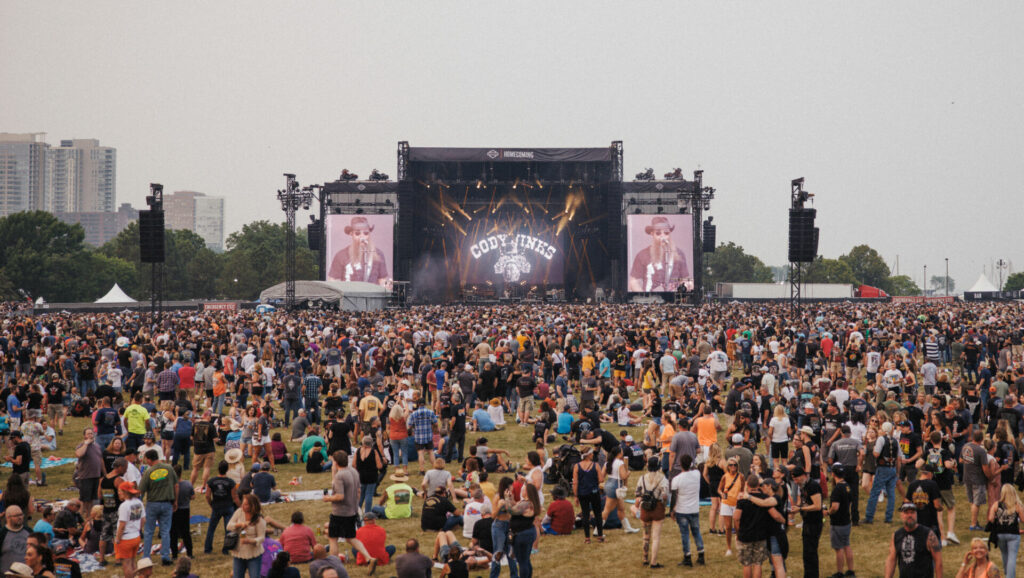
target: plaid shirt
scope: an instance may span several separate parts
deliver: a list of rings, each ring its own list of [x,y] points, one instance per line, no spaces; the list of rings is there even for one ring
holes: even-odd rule
[[[412,413],[407,420],[407,426],[413,429],[413,434],[414,442],[418,444],[424,444],[431,443],[433,439],[433,434],[432,425],[437,423],[438,419],[435,413],[431,410],[425,407],[421,407]]]
[[[158,374],[156,378],[157,384],[157,390],[160,392],[170,392],[175,391],[178,387],[180,382],[177,373],[169,369],[165,369]]]
[[[303,394],[306,401],[315,405],[317,404],[322,386],[322,382],[320,378],[314,374],[310,374],[305,377],[304,382],[304,390]]]

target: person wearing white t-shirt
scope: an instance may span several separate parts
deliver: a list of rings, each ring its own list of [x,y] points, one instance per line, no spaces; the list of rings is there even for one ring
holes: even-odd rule
[[[118,487],[119,496],[123,500],[118,509],[118,520],[114,538],[115,557],[121,561],[125,576],[135,576],[136,554],[140,543],[143,524],[145,520],[145,509],[143,503],[138,497],[139,491],[133,482],[122,482]]]
[[[704,545],[699,522],[699,499],[701,480],[701,474],[696,470],[691,469],[692,459],[689,455],[683,454],[680,459],[681,472],[673,478],[670,484],[670,489],[674,496],[673,514],[680,532],[684,556],[683,561],[683,566],[693,566],[690,551],[690,535],[694,539],[698,557],[697,565],[705,565]]]
[[[463,534],[465,538],[471,539],[473,536],[473,530],[476,522],[483,518],[484,514],[492,512],[491,507],[486,498],[482,490],[478,489],[473,492],[472,499],[466,503],[463,513]]]
[[[728,372],[728,357],[726,353],[720,350],[714,350],[708,357],[708,362],[712,380],[721,387]]]
[[[769,421],[768,436],[770,441],[769,466],[774,469],[774,459],[778,458],[784,462],[788,459],[788,444],[791,438],[793,428],[790,420],[786,413],[784,405],[779,404],[775,406],[773,418]]]

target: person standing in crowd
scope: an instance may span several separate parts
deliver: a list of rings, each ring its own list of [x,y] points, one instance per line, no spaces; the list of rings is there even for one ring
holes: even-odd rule
[[[591,540],[591,519],[595,520],[596,528],[596,534],[598,542],[604,542],[603,521],[601,513],[601,488],[604,481],[604,470],[594,462],[594,449],[588,447],[583,450],[581,461],[573,467],[573,493],[577,505],[580,509],[585,538],[584,543],[589,544]]]
[[[152,545],[157,525],[159,525],[161,543],[160,552],[163,566],[171,566],[170,534],[173,514],[178,505],[178,478],[173,468],[169,464],[158,462],[158,453],[154,450],[150,450],[144,455],[148,467],[143,475],[139,488],[140,494],[146,496],[146,520],[143,544],[143,552],[152,552]]]
[[[680,460],[681,472],[673,478],[670,484],[670,488],[674,496],[673,502],[674,514],[681,536],[683,556],[680,566],[693,567],[693,562],[691,557],[690,538],[692,534],[697,551],[697,564],[702,566],[706,564],[703,537],[701,533],[699,519],[699,499],[701,484],[701,475],[699,471],[691,469],[693,459],[685,454]]]
[[[840,576],[855,577],[851,540],[852,518],[852,493],[846,479],[845,467],[839,462],[830,467],[833,479],[833,488],[829,495],[830,505],[828,510],[830,522],[830,544],[835,553],[837,570],[833,578]],[[842,571],[845,565],[846,571]]]
[[[884,578],[894,578],[898,567],[900,578],[916,578],[920,577],[935,578],[943,578],[943,567],[942,552],[940,540],[931,529],[917,524],[917,507],[911,502],[904,502],[900,508],[903,525],[895,532],[891,541],[885,567]]]
[[[221,461],[218,465],[218,476],[213,477],[208,480],[205,487],[204,496],[211,510],[210,518],[207,529],[204,546],[204,554],[211,554],[213,550],[213,541],[215,532],[219,522],[223,520],[226,532],[227,523],[240,503],[237,484],[233,479],[227,476],[229,466],[226,461]],[[224,555],[228,554],[227,550],[221,550]]]
[[[879,497],[884,489],[886,495],[886,506],[885,523],[891,523],[895,507],[896,495],[897,470],[900,460],[900,453],[898,444],[892,436],[893,424],[885,421],[882,425],[882,434],[876,441],[872,451],[876,462],[876,468],[873,483],[866,508],[865,517],[860,523],[865,524],[872,524]],[[984,485],[981,490],[984,497]]]
[[[407,427],[412,435],[418,455],[419,474],[423,475],[427,469],[426,465],[433,460],[433,434],[437,427],[438,419],[436,414],[430,408],[426,407],[425,401],[421,398],[417,403],[417,409],[410,414],[407,421]]]
[[[998,545],[1001,555],[1006,578],[1015,578],[1017,560],[1021,539],[1021,521],[1024,517],[1024,508],[1014,487],[1010,484],[1003,484],[1000,491],[1000,499],[989,507],[988,520],[994,527],[992,533],[996,535]]]
[[[660,543],[661,530],[670,496],[668,481],[661,469],[660,460],[655,456],[648,458],[646,471],[638,480],[635,490],[635,505],[633,510],[643,523],[643,538],[642,561],[643,565],[655,569],[664,567],[657,560]]]
[[[103,450],[96,441],[95,432],[92,428],[85,428],[83,432],[83,440],[76,449],[75,455],[78,459],[77,468],[77,475],[79,483],[79,497],[86,510],[91,509],[92,504],[97,495],[100,480],[106,472],[103,456]]]
[[[802,514],[803,518],[802,536],[803,552],[804,576],[808,578],[817,578],[819,574],[819,565],[818,548],[823,527],[823,505],[822,490],[818,480],[809,477],[806,471],[800,468],[794,468],[791,472],[792,479],[798,485],[800,500],[793,510]]]
[[[964,445],[960,453],[960,459],[963,469],[963,475],[967,498],[970,504],[971,518],[970,531],[979,531],[983,530],[979,523],[979,513],[981,509],[987,502],[987,491],[988,477],[986,471],[989,457],[985,448],[981,445],[984,439],[984,431],[979,428],[974,430],[971,442]]]
[[[852,525],[859,526],[859,474],[864,456],[864,447],[861,441],[852,437],[852,430],[849,424],[843,424],[840,429],[842,437],[834,442],[829,448],[829,463],[833,465],[838,464],[843,465],[844,478],[849,492],[850,510]]]
[[[235,511],[227,525],[228,531],[238,533],[237,543],[231,553],[233,557],[233,578],[245,578],[246,574],[251,578],[261,578],[261,567],[267,523],[261,512],[260,502],[252,493],[243,497],[241,507]]]
[[[346,540],[367,559],[371,575],[376,566],[377,562],[368,552],[363,544],[356,538],[357,526],[359,514],[359,493],[360,489],[359,476],[355,469],[349,467],[349,457],[343,450],[333,454],[334,466],[332,488],[332,493],[323,495],[323,501],[331,504],[331,511],[328,530],[328,536],[330,544],[330,554],[340,555],[339,540]]]
[[[114,544],[115,558],[121,561],[122,567],[126,577],[135,575],[136,558],[143,525],[146,521],[144,507],[138,496],[139,492],[134,483],[125,481],[121,483],[118,488],[119,499],[121,503],[118,507],[117,528],[114,538]],[[147,553],[151,550],[143,550]]]
[[[747,491],[743,492],[734,512],[734,525],[736,530],[739,555],[738,559],[743,569],[743,578],[760,578],[763,562],[769,558],[767,542],[770,526],[769,507],[774,506],[774,497],[762,493],[760,480],[757,474],[750,474],[746,480]],[[770,502],[764,506],[757,505],[753,500],[766,500]]]

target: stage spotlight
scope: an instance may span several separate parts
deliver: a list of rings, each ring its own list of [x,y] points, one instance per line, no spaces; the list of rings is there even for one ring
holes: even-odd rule
[[[664,211],[664,207],[660,205],[657,208],[657,212],[658,214],[662,214]]]
[[[483,184],[482,180],[478,179],[477,178],[476,187],[477,189],[481,189],[483,185]]]
[[[538,178],[536,179],[535,180],[537,185],[539,189],[543,189],[543,185],[540,179]]]
[[[363,214],[364,212],[365,211],[361,208],[357,208],[356,210],[356,214]]]
[[[710,202],[705,202],[704,205],[704,209],[705,211],[709,211],[710,209]]]
[[[360,198],[356,198],[354,202],[355,205],[358,206],[361,204],[361,200]]]
[[[386,206],[393,206],[393,203],[391,199],[386,199],[384,203],[385,203]]]
[[[383,208],[379,208],[378,210],[378,214],[385,214],[385,209]]]
[[[513,190],[517,189],[519,182],[519,178],[517,177],[514,182],[513,186]]]
[[[641,208],[639,207],[638,207],[634,210],[634,214],[641,214],[642,212]]]
[[[634,205],[637,203],[637,199],[634,197],[630,197],[628,203],[630,205]]]

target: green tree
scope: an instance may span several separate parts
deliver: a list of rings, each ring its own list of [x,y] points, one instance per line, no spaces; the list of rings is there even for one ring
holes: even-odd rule
[[[826,259],[819,256],[811,263],[805,264],[802,278],[804,283],[823,283],[856,284],[857,280],[851,268],[846,262],[836,259]]]
[[[164,300],[183,300],[216,297],[217,280],[220,273],[221,257],[205,246],[205,241],[195,233],[185,230],[165,230],[165,262],[163,268]],[[151,266],[140,262],[139,233],[137,222],[132,224],[98,250],[103,254],[120,259],[132,265],[133,273],[130,280],[120,285],[129,295],[150,295],[152,276]]]
[[[890,295],[895,296],[915,296],[921,294],[921,289],[916,285],[915,281],[906,275],[900,275],[887,278],[883,286]]]
[[[1018,291],[1024,289],[1024,272],[1018,272],[1009,276],[1005,281],[1003,291]]]
[[[947,277],[943,275],[944,276],[932,276],[929,281],[929,283],[932,289],[936,294],[941,293],[945,293],[947,286]],[[953,294],[955,290],[955,283],[954,279],[950,277],[948,280],[948,289],[949,293]]]
[[[744,282],[769,283],[773,281],[773,275],[771,269],[762,262],[758,257],[745,253],[743,247],[730,242],[726,244],[719,244],[714,253],[706,254],[705,259],[706,272],[705,277],[705,287],[712,290],[717,283],[739,283]]]
[[[16,213],[0,220],[0,292],[8,297],[11,290],[22,289],[34,297],[41,297],[51,302],[90,301],[104,294],[114,282],[123,283],[131,279],[132,265],[120,259],[98,254],[84,245],[84,231],[80,225],[67,225],[45,211]]]
[[[867,245],[858,245],[845,255],[840,256],[838,260],[847,264],[852,272],[857,283],[864,284],[888,290],[887,283],[891,274],[890,269],[878,252]]]
[[[271,223],[266,220],[245,224],[241,230],[231,234],[226,241],[227,250],[223,256],[222,273],[217,282],[216,291],[218,295],[234,299],[256,299],[261,291],[285,280],[285,263],[286,225],[282,223]],[[317,254],[309,250],[304,229],[297,229],[296,234],[296,273],[298,279],[317,279]]]

